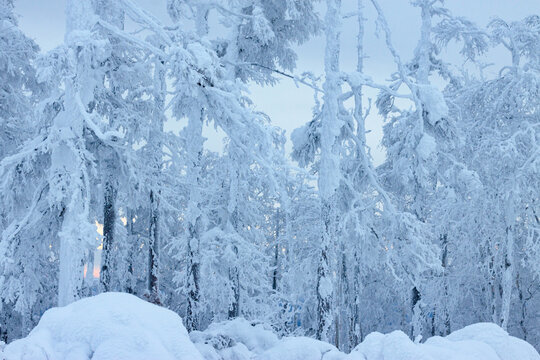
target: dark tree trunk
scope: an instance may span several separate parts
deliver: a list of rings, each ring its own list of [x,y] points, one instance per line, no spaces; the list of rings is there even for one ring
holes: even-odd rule
[[[412,288],[411,303],[411,312],[412,316],[411,329],[411,337],[415,337],[415,332],[419,330],[420,329],[415,328],[415,321],[420,315],[419,313],[418,315],[419,309],[419,305],[421,298],[421,294],[417,287],[416,286]]]
[[[275,238],[274,261],[274,268],[272,278],[272,290],[277,291],[278,286],[278,282],[279,252],[280,244],[279,242],[281,230],[280,213],[279,208],[276,212],[275,229]]]
[[[327,200],[323,201],[322,210],[322,217],[324,225],[324,231],[321,239],[321,243],[319,263],[317,271],[317,303],[318,321],[316,333],[316,337],[318,340],[329,341],[329,330],[332,325],[331,307],[333,291],[332,287],[329,258],[330,243],[332,235],[331,203]]]
[[[229,270],[229,278],[232,285],[233,297],[233,301],[230,305],[228,315],[228,319],[234,319],[240,315],[240,288],[239,271],[236,265]],[[234,249],[235,255],[238,256],[238,249],[235,245]]]
[[[150,192],[150,212],[149,239],[148,264],[147,289],[150,303],[160,304],[159,293],[159,248],[160,244],[159,239],[159,198],[152,189]]]
[[[189,236],[188,241],[188,271],[187,275],[188,279],[188,298],[186,320],[186,327],[188,331],[191,331],[199,329],[199,313],[200,289],[200,273],[198,236],[199,236],[197,229],[198,221],[195,222],[197,223],[188,225]]]
[[[104,190],[103,224],[103,235],[102,260],[100,276],[100,281],[103,291],[107,292],[112,290],[112,274],[114,265],[113,262],[114,256],[113,252],[114,246],[114,235],[116,219],[115,202],[116,204],[117,188],[111,176],[106,179]]]
[[[125,288],[125,292],[131,294],[135,294],[134,264],[135,250],[137,245],[136,238],[134,232],[133,220],[134,218],[134,213],[132,209],[128,207],[127,212],[127,238],[128,242],[127,261],[128,261],[127,270],[128,279],[126,279]]]

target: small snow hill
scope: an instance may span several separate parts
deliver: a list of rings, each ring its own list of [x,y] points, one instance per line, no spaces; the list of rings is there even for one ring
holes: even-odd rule
[[[8,360],[152,360],[204,360],[190,340],[180,317],[174,312],[147,302],[129,294],[111,292],[80,300],[64,307],[53,308],[45,312],[39,323],[27,337],[8,344],[4,350],[3,359]]]
[[[540,360],[538,352],[527,342],[511,336],[497,325],[485,323],[475,324],[456,331],[445,337],[432,337],[421,343],[412,342],[407,335],[398,330],[388,334],[372,333],[349,354],[345,354],[330,344],[306,337],[278,337],[269,326],[240,318],[210,325],[206,330],[187,333],[179,316],[170,310],[151,304],[132,295],[120,293],[106,293],[78,301],[67,306],[48,310],[37,325],[27,337],[13,342],[0,351],[0,360],[316,360]]]

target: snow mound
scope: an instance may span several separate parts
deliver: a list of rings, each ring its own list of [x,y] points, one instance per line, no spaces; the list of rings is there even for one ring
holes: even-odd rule
[[[372,333],[347,356],[345,360],[519,360],[540,360],[540,355],[531,345],[524,341],[511,336],[495,324],[481,323],[468,326],[445,337],[436,336],[428,339],[425,343],[414,343],[402,331],[395,331],[389,334]]]
[[[194,331],[190,333],[190,337],[206,360],[226,360],[231,359],[238,360],[251,359],[257,354],[261,353],[274,346],[279,342],[277,335],[269,328],[261,324],[247,321],[241,317],[236,319],[212,324],[204,331]]]
[[[234,320],[213,324],[205,331],[195,331],[190,333],[190,337],[206,360],[310,360],[314,359],[335,360],[343,360],[346,356],[330,344],[305,337],[285,337],[281,339],[268,327],[258,323],[239,318]]]
[[[47,311],[37,326],[26,338],[12,342],[6,346],[0,343],[0,359],[5,360],[221,360],[451,360],[540,360],[540,355],[531,345],[520,339],[513,337],[496,325],[484,323],[468,326],[445,337],[433,337],[422,343],[412,342],[404,332],[396,331],[388,334],[372,333],[349,354],[341,352],[331,344],[306,337],[278,337],[269,326],[240,318],[210,325],[205,331],[194,331],[188,335],[180,317],[173,312],[146,302],[134,296],[120,293],[107,293],[81,300],[62,308],[54,308]]]
[[[279,340],[269,327],[242,319],[233,320],[211,325],[207,330],[191,332],[190,337],[206,360],[365,360],[540,360],[540,356],[532,346],[524,341],[511,336],[495,324],[482,323],[469,326],[457,331],[446,337],[435,336],[422,343],[414,343],[403,331],[395,331],[389,334],[371,333],[349,354],[345,354],[330,344],[307,337],[284,337]]]
[[[540,360],[540,356],[533,346],[521,339],[511,336],[501,328],[491,323],[478,323],[454,332],[446,337],[446,339],[455,342],[472,341],[486,344],[492,348],[497,354],[500,360],[511,360],[515,359],[526,360]],[[428,339],[427,344],[431,341],[436,341],[436,337]]]
[[[81,300],[64,307],[50,309],[44,314],[39,323],[26,338],[12,342],[5,347],[2,358],[8,360],[44,360],[48,359],[63,360],[202,360],[203,358],[190,340],[181,319],[176,313],[149,303],[129,294],[117,293],[106,293]]]
[[[310,360],[314,359],[329,360],[342,360],[346,359],[345,354],[340,352],[333,345],[307,337],[289,337],[287,338],[283,338],[278,345],[270,349],[254,358],[258,360],[272,360],[276,359],[283,360]]]

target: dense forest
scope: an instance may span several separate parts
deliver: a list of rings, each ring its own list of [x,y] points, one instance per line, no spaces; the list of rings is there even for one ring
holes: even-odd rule
[[[167,0],[167,21],[142,9],[135,0],[67,0],[65,42],[46,53],[20,29],[12,0],[0,0],[0,340],[7,343],[27,335],[47,309],[104,292],[126,292],[179,313],[188,331],[205,329],[214,322],[241,317],[270,325],[278,335],[304,335],[323,340],[348,353],[372,331],[387,332],[398,329],[415,339],[447,334],[475,322],[491,322],[540,349],[540,17],[534,14],[513,23],[496,17],[485,28],[450,12],[442,0],[414,0],[409,3],[421,18],[418,41],[411,59],[399,53],[380,0],[356,0],[353,13],[342,11],[342,0]],[[250,99],[250,85],[269,86],[291,79],[314,94],[313,117],[289,135],[275,125]],[[382,83],[364,71],[366,24],[373,24],[395,66]],[[317,36],[324,51],[324,71],[320,75],[296,68],[298,46]],[[383,163],[375,167],[366,140],[366,120],[376,111],[384,120],[382,144],[386,155]],[[344,69],[340,61],[342,38],[355,38],[356,67]],[[210,151],[202,131],[209,126],[224,134],[223,151]],[[502,64],[489,58],[492,49],[504,51],[509,62]],[[356,21],[355,33],[341,32],[343,22]],[[285,150],[289,137],[293,144],[292,153]]]

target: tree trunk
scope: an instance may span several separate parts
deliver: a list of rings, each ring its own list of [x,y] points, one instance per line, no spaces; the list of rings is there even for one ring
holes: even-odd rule
[[[331,275],[329,256],[331,239],[331,205],[325,202],[322,208],[322,216],[324,223],[323,235],[321,241],[321,249],[317,274],[317,298],[318,324],[316,334],[316,339],[324,341],[330,342],[332,337],[329,333],[332,323],[332,309],[331,309],[333,294],[333,287]]]
[[[187,175],[189,182],[194,185],[190,189],[188,208],[186,216],[186,228],[188,249],[187,253],[188,259],[187,280],[188,298],[186,318],[186,328],[190,331],[199,329],[200,297],[200,238],[203,232],[202,225],[202,214],[201,205],[202,199],[201,188],[201,170],[204,147],[203,129],[204,117],[204,110],[200,109],[200,114],[194,115],[188,120],[187,133],[188,140],[187,149],[188,155],[191,159],[190,164],[187,169]]]
[[[153,115],[149,137],[149,147],[152,171],[152,177],[149,190],[149,199],[150,217],[149,232],[147,288],[146,289],[149,301],[155,304],[161,305],[159,290],[159,270],[160,240],[160,209],[161,183],[161,174],[163,162],[162,145],[162,138],[164,122],[165,99],[166,87],[166,73],[163,60],[159,58],[154,58],[154,104]]]
[[[510,317],[510,312],[512,297],[513,286],[515,282],[514,269],[514,225],[516,216],[513,195],[513,191],[511,191],[506,200],[505,212],[506,232],[506,243],[504,247],[505,252],[503,268],[503,277],[501,282],[502,287],[500,323],[503,329],[507,330]]]
[[[116,220],[116,205],[117,187],[113,178],[116,175],[108,174],[105,181],[104,192],[103,219],[103,236],[102,259],[100,278],[102,289],[105,292],[113,290],[112,279],[114,268],[114,261],[115,257],[114,250],[114,239]],[[105,172],[112,171],[107,165]]]
[[[115,253],[114,249],[119,247],[114,245],[117,216],[116,218],[116,201],[118,189],[118,175],[119,171],[118,160],[113,149],[109,146],[105,144],[100,144],[103,148],[105,169],[103,171],[105,175],[104,186],[103,223],[103,241],[102,260],[100,276],[100,280],[103,292],[117,290],[115,285],[113,285],[113,278],[115,271],[115,267],[114,260],[118,257]],[[93,6],[95,14],[104,20],[114,25],[123,31],[124,25],[124,14],[120,7],[112,0],[93,0]],[[114,80],[115,76],[109,72],[108,76],[110,83],[112,97],[116,98],[120,96],[117,92]],[[115,118],[109,118],[109,125],[112,129],[115,124]],[[113,40],[111,43],[113,47],[113,53],[118,51],[114,48],[117,42]],[[114,72],[117,70],[112,70],[110,72]]]
[[[88,233],[88,222],[87,183],[85,161],[80,154],[86,151],[80,140],[84,138],[84,122],[78,105],[81,100],[85,105],[93,99],[84,96],[80,93],[80,89],[86,78],[89,68],[88,59],[79,56],[80,46],[72,43],[72,34],[90,29],[93,10],[88,3],[75,0],[69,0],[66,5],[66,31],[65,42],[69,49],[68,54],[75,67],[77,75],[66,80],[64,98],[64,109],[54,119],[52,131],[58,135],[62,134],[62,139],[51,152],[51,176],[50,180],[51,192],[57,191],[63,195],[60,214],[61,224],[61,229],[58,235],[60,244],[59,261],[58,306],[64,306],[78,299],[82,288],[84,260]],[[59,188],[56,180],[53,179],[61,179]]]
[[[411,303],[411,312],[412,316],[411,325],[411,338],[415,339],[422,334],[422,324],[421,326],[422,316],[420,306],[421,296],[420,292],[416,286],[412,288]]]
[[[199,316],[200,308],[199,310],[200,292],[200,257],[199,250],[200,244],[199,242],[198,223],[197,219],[195,224],[188,224],[188,262],[187,279],[188,297],[186,319],[186,327],[188,331],[199,330]]]
[[[450,312],[448,308],[449,294],[448,289],[449,285],[448,274],[448,235],[444,234],[442,237],[442,249],[443,249],[441,262],[443,269],[443,284],[444,290],[443,294],[444,298],[442,299],[443,305],[443,311],[444,331],[439,335],[445,336],[451,333],[451,325]]]
[[[521,281],[518,273],[516,276],[516,286],[518,293],[521,310],[519,325],[522,331],[522,339],[526,341],[527,341],[528,335],[528,330],[526,324],[525,326],[525,322],[527,318],[527,302],[530,298],[525,299],[523,292]]]
[[[326,79],[323,87],[325,92],[323,97],[324,103],[323,112],[321,120],[321,156],[319,170],[318,184],[321,201],[321,220],[324,227],[320,245],[319,263],[317,273],[317,297],[318,321],[316,333],[317,339],[329,342],[334,340],[330,331],[333,319],[332,312],[332,302],[334,294],[331,269],[330,250],[336,235],[336,219],[333,215],[335,195],[339,186],[340,176],[340,154],[338,140],[342,125],[339,115],[339,98],[341,91],[339,72],[340,38],[341,16],[341,0],[326,0],[327,8],[325,22],[326,45],[325,50],[325,69]]]
[[[150,302],[157,304],[160,304],[159,293],[159,249],[160,245],[159,230],[159,198],[152,188],[150,191],[150,213],[149,236],[148,266],[147,285],[147,290]]]
[[[229,307],[228,318],[231,319],[237,318],[240,314],[240,286],[239,271],[238,267],[235,265],[229,269],[229,279],[231,283],[233,295],[233,300]],[[235,245],[233,249],[237,258],[238,256],[238,249]]]
[[[136,237],[134,231],[134,225],[133,220],[135,216],[134,211],[129,207],[126,212],[127,220],[127,237],[128,245],[127,262],[128,260],[127,271],[128,279],[126,279],[125,286],[125,292],[130,294],[134,294],[135,292],[134,264],[133,264],[136,253],[137,242]]]
[[[280,241],[281,225],[280,210],[277,208],[275,216],[275,237],[274,260],[274,268],[272,276],[272,289],[277,292],[278,284],[278,275],[279,259]]]

